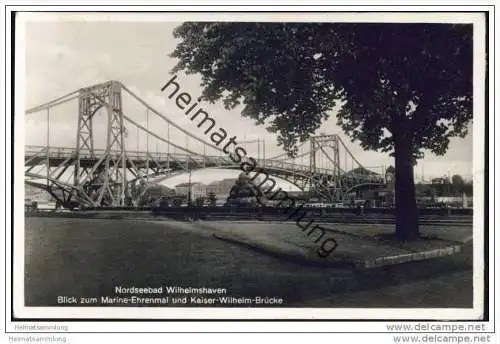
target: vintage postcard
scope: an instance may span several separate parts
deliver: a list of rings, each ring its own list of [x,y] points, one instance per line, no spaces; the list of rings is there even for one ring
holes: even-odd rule
[[[49,12],[21,12],[15,15],[14,155],[13,314],[17,319],[247,319],[358,320],[377,319],[484,320],[487,230],[485,196],[487,128],[487,15],[477,12],[320,12],[230,13]]]

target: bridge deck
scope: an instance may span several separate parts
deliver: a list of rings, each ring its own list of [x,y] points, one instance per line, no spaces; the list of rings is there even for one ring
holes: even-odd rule
[[[240,169],[240,164],[236,164],[227,156],[214,156],[192,155],[175,153],[132,151],[126,151],[127,162],[127,168],[131,168],[135,165],[138,168],[145,168],[149,165],[152,168],[164,168],[172,170],[185,170],[203,168],[219,168]],[[59,147],[50,147],[47,155],[47,147],[39,146],[25,146],[25,166],[45,165],[48,157],[50,167],[58,167],[66,161],[66,165],[73,165],[76,157],[76,152],[73,148]],[[310,167],[306,165],[291,163],[284,160],[256,159],[257,167],[271,171],[280,171],[280,173],[287,175],[299,174],[300,175],[307,175],[311,174]],[[79,157],[81,167],[90,168],[96,164],[107,152],[103,149],[94,149],[92,153],[90,150],[80,150]],[[380,180],[383,176],[375,175],[355,175],[351,174],[349,178],[357,178],[364,181]],[[317,168],[315,173],[321,176],[331,176],[333,171],[329,169],[321,168]],[[114,160],[119,158],[119,151],[112,151],[110,154],[110,165],[114,167]]]

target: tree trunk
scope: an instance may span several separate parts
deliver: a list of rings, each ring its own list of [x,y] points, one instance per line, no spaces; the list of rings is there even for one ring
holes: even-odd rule
[[[403,130],[403,132],[394,133],[395,163],[395,187],[396,221],[396,237],[402,241],[414,240],[419,237],[418,220],[418,213],[415,195],[415,188],[413,170],[412,152],[410,140],[411,135],[405,135]]]

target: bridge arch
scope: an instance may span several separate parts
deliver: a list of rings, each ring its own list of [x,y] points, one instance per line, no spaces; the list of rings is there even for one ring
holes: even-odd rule
[[[261,170],[266,172],[259,174],[262,176],[266,175],[270,177],[266,180],[272,179],[274,180],[278,179],[286,182],[298,188],[299,190],[304,191],[305,183],[301,183],[300,181],[305,181],[310,177],[303,173],[295,173],[295,175],[298,179],[293,179],[285,178],[284,175],[291,175],[293,174],[285,169],[276,168],[270,169],[266,169],[262,168]],[[167,172],[163,177],[156,174],[154,175],[150,175],[150,177],[158,177],[158,179],[154,180],[154,184],[158,184],[169,179],[179,176],[183,174],[188,173],[188,170],[177,170],[175,171]],[[230,165],[232,166],[208,167],[199,167],[191,169],[190,171],[199,171],[212,169],[231,170],[244,172],[240,169],[240,165]],[[143,178],[134,178],[135,182]]]

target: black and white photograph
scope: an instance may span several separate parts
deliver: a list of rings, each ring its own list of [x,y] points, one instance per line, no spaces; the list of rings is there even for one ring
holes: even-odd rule
[[[487,18],[485,13],[352,12],[320,13],[223,13],[45,12],[21,12],[15,15],[15,107],[13,271],[13,314],[18,318],[117,319],[375,319],[482,320],[485,313],[485,248],[488,228],[485,204],[487,125]]]

